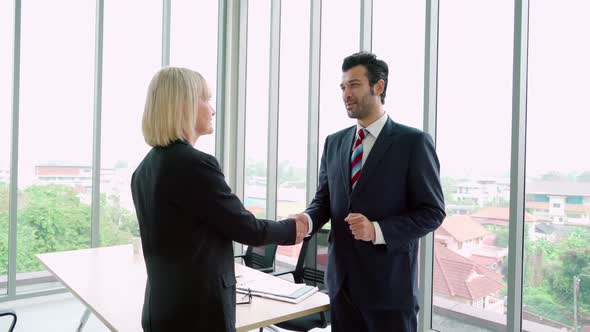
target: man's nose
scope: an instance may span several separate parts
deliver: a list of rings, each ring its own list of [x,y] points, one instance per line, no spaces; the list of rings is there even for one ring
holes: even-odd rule
[[[344,99],[347,100],[351,98],[352,96],[349,89],[345,88],[343,92]]]

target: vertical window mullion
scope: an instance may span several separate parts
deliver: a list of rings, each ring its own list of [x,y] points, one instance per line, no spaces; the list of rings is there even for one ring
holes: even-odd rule
[[[270,36],[269,86],[268,129],[267,183],[267,218],[275,220],[277,216],[277,181],[278,159],[279,102],[279,95],[280,41],[281,13],[281,0],[273,0],[271,3]]]
[[[20,70],[21,25],[21,0],[15,0],[14,5],[14,22],[13,77],[12,114],[11,144],[9,200],[9,225],[8,252],[9,256],[8,265],[8,298],[16,296],[16,279],[17,263],[16,259],[17,241],[17,212],[18,178],[19,124]]]
[[[520,331],[522,324],[523,259],[524,239],[524,202],[525,184],[526,104],[527,82],[528,32],[528,18],[529,0],[515,0],[513,63],[512,119],[512,128],[510,184],[510,206],[508,256],[508,289],[507,331]]]
[[[372,51],[372,35],[373,19],[372,15],[373,11],[373,0],[361,0],[360,4],[361,8],[360,13],[360,50],[370,52]]]
[[[436,127],[437,105],[438,57],[438,36],[439,0],[426,0],[425,41],[424,90],[424,107],[423,128],[425,132],[431,135],[436,145]],[[427,331],[431,329],[432,323],[432,306],[433,272],[434,234],[430,232],[420,240],[420,297],[419,302],[421,310],[419,316],[419,331]]]
[[[95,56],[94,98],[94,113],[93,144],[92,177],[91,219],[91,247],[96,247],[100,246],[100,180],[101,158],[101,140],[102,110],[102,79],[103,57],[104,16],[104,0],[96,0]]]
[[[228,26],[227,13],[226,15],[227,5],[225,0],[218,0],[218,15],[217,54],[217,68],[216,91],[216,110],[225,110],[226,101],[224,97],[225,93],[224,88],[226,85],[225,77],[226,73],[229,69],[229,64],[225,60],[229,58],[227,50],[225,46],[227,41],[226,36]],[[217,118],[215,132],[215,155],[223,168],[223,156],[225,137],[225,132],[224,127],[225,116],[224,112],[219,112],[215,114]]]
[[[163,0],[163,4],[162,31],[162,49],[161,62],[161,66],[164,67],[168,66],[170,62],[170,34],[171,28],[170,30],[171,24],[171,0]]]
[[[309,65],[308,104],[308,143],[306,173],[306,204],[309,204],[315,195],[317,187],[318,179],[319,139],[319,126],[320,114],[319,110],[320,100],[320,69],[321,47],[321,0],[311,0],[310,11]],[[317,256],[317,243],[316,236],[310,240],[308,252],[305,258],[306,264],[316,268]]]

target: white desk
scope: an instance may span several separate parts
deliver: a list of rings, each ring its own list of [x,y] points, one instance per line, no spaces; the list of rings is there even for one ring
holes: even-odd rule
[[[58,279],[104,323],[111,331],[130,332],[141,332],[141,314],[144,296],[146,273],[143,256],[133,254],[131,245],[118,246],[51,253],[36,255],[42,264]],[[329,309],[329,299],[327,295],[319,292],[298,304],[292,304],[253,296],[252,304],[237,305],[236,320],[237,331],[243,332]],[[289,282],[237,264],[235,273],[243,275],[249,279],[258,276],[262,278],[273,278],[272,283]]]

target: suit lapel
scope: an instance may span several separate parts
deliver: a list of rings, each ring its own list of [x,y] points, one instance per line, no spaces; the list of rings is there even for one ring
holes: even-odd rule
[[[395,124],[389,117],[386,123],[376,140],[362,168],[360,176],[353,191],[354,192],[360,191],[374,173],[378,172],[378,165],[380,161],[385,155],[388,149],[393,141],[393,137],[395,133]]]
[[[342,171],[343,181],[345,192],[348,196],[351,192],[351,178],[350,159],[352,150],[353,140],[355,136],[356,130],[356,126],[354,126],[345,132],[339,152],[340,154]]]

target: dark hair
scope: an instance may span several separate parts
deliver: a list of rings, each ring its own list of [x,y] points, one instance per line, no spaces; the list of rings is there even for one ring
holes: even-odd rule
[[[342,71],[345,72],[354,67],[360,65],[364,66],[367,70],[368,81],[371,88],[380,80],[384,80],[384,88],[381,96],[381,103],[383,104],[385,99],[388,82],[388,66],[386,62],[377,58],[375,54],[367,52],[358,52],[347,57],[343,60]]]

